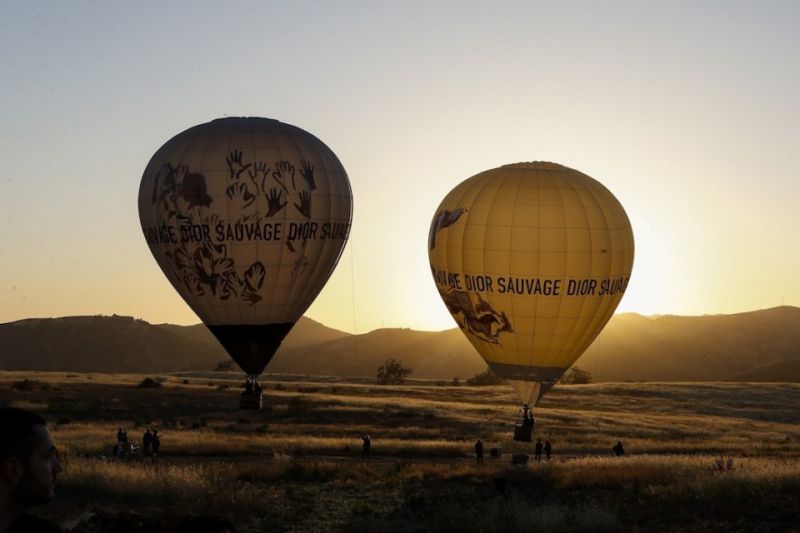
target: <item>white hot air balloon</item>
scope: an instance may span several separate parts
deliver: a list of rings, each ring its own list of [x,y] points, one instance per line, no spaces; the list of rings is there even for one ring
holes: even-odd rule
[[[142,230],[154,257],[170,282],[248,376],[248,387],[261,393],[257,380],[291,328],[318,295],[337,264],[349,234],[352,215],[352,194],[347,174],[335,154],[315,136],[295,126],[264,118],[223,118],[193,127],[168,140],[149,161],[141,180],[138,203]]]

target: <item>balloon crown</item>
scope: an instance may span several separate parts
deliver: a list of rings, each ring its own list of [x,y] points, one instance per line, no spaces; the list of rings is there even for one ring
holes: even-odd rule
[[[264,117],[250,116],[234,116],[230,117],[224,117],[215,119],[210,122],[215,123],[229,121],[252,120],[267,121],[279,123],[281,122],[276,119],[268,118]]]
[[[542,161],[533,161],[531,162],[521,162],[503,165],[501,168],[523,169],[530,170],[568,170],[568,167],[566,167],[557,163]]]

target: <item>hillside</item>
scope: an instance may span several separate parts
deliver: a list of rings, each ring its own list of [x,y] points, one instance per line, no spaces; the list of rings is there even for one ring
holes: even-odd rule
[[[116,315],[111,317],[101,316],[69,317],[46,319],[28,319],[0,325],[0,368],[7,370],[56,370],[80,372],[167,372],[185,370],[211,370],[219,362],[229,357],[205,326],[153,325],[141,320]],[[291,349],[335,340],[349,334],[325,326],[303,316],[284,341],[284,348]]]
[[[706,381],[727,379],[769,381],[800,381],[796,368],[800,355],[800,308],[785,306],[770,309],[727,315],[646,317],[631,313],[614,316],[595,342],[575,364],[591,372],[595,381]],[[0,368],[8,370],[47,370],[113,372],[164,372],[186,370],[210,370],[227,355],[204,326],[153,325],[128,317],[107,317],[73,317],[50,319],[31,319],[0,325]],[[356,376],[373,376],[377,367],[390,357],[399,359],[414,369],[413,377],[451,380],[455,376],[465,379],[483,370],[485,365],[458,328],[434,333],[405,329],[382,329],[354,336],[303,317],[286,339],[267,370],[274,373]]]
[[[644,317],[636,314],[615,315],[595,342],[575,364],[593,373],[598,381],[622,380],[641,380],[700,381],[724,379],[729,376],[773,363],[800,358],[800,308],[787,306],[770,309],[726,315]]]
[[[722,381],[735,382],[789,382],[800,383],[800,359],[794,360],[782,361],[753,369],[726,378]]]

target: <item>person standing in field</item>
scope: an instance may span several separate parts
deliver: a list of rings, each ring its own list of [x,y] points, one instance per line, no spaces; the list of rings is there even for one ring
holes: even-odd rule
[[[25,512],[31,507],[48,503],[54,498],[54,490],[57,475],[63,470],[57,450],[47,429],[45,420],[37,414],[22,409],[4,408],[0,410],[0,478],[0,533],[63,533],[63,529],[46,520],[35,517]]]
[[[546,457],[547,461],[551,460],[552,447],[549,441],[550,440],[546,440],[544,444],[544,450]]]
[[[370,435],[366,434],[362,436],[363,445],[362,443],[362,460],[369,459],[371,446],[371,440]]]
[[[620,457],[624,455],[624,449],[623,444],[619,440],[614,447],[613,446],[612,450],[615,455],[615,456]]]
[[[475,443],[475,447],[476,459],[477,463],[483,463],[483,445],[482,441],[479,437]]]
[[[535,446],[535,458],[536,462],[541,461],[541,458],[543,446],[540,438],[537,438],[537,440]]]
[[[143,456],[147,456],[151,455],[152,451],[152,434],[148,428],[145,432],[142,439],[143,443]]]
[[[154,460],[157,459],[160,447],[160,437],[157,429],[154,429],[152,434],[151,441],[151,447],[152,453]]]

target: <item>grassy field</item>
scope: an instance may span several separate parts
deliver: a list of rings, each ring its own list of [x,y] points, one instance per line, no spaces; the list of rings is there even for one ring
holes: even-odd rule
[[[55,501],[40,512],[81,532],[107,530],[109,521],[135,532],[140,525],[174,520],[176,515],[211,514],[229,517],[240,531],[660,531],[683,530],[770,531],[800,529],[800,386],[783,384],[691,383],[622,383],[555,387],[536,410],[536,436],[553,443],[554,460],[520,467],[509,464],[512,452],[532,453],[532,446],[515,443],[510,439],[517,403],[509,386],[478,387],[418,381],[402,386],[379,386],[363,380],[267,375],[264,411],[238,411],[238,382],[233,374],[151,376],[163,384],[155,389],[138,387],[145,375],[122,375],[0,372],[0,403],[29,408],[46,415],[67,463]],[[138,441],[146,427],[158,427],[162,437],[162,454],[157,464],[137,457],[122,461],[109,457],[120,424]],[[488,448],[501,447],[503,455],[476,466],[471,446],[479,435]],[[360,434],[373,437],[372,460],[360,461]],[[625,458],[611,458],[610,447],[619,439],[626,445]],[[733,468],[717,468],[718,456],[732,457]]]

